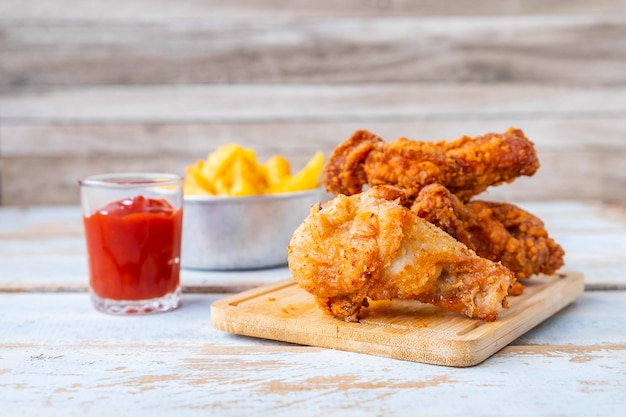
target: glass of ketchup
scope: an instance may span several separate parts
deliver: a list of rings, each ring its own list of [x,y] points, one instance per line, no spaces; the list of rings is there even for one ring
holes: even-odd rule
[[[167,311],[177,308],[180,302],[180,263],[183,205],[182,178],[173,174],[143,173],[93,175],[79,180],[89,271],[90,292],[92,301],[97,310],[112,314],[144,314]]]

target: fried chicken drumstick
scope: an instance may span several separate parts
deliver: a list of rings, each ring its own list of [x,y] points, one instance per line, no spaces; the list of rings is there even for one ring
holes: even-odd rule
[[[472,249],[479,255],[493,261],[499,261],[514,272],[517,278],[527,278],[536,273],[553,274],[563,265],[564,250],[548,234],[542,221],[535,216],[509,203],[501,203],[476,200],[464,203],[442,185],[433,184],[421,189],[410,210],[420,217],[439,227],[458,240]]]
[[[358,321],[360,310],[368,305],[368,300],[414,299],[474,318],[493,322],[506,303],[507,290],[515,281],[514,273],[502,265],[480,257],[466,246],[432,224],[418,217],[407,208],[389,199],[394,193],[374,187],[365,192],[351,196],[340,195],[323,205],[319,204],[311,209],[311,213],[295,231],[288,248],[289,269],[299,285],[314,295],[318,304],[336,318],[346,321]]]
[[[527,139],[521,130],[512,128],[502,134],[490,133],[474,138],[466,136],[451,142],[423,142],[402,138],[387,143],[377,136],[365,130],[356,131],[350,138],[335,148],[324,169],[322,179],[328,191],[336,195],[340,194],[353,195],[361,192],[365,184],[372,186],[387,184],[396,186],[405,190],[410,198],[414,198],[424,186],[435,183],[442,184],[463,201],[467,201],[491,186],[513,181],[516,177],[523,175],[533,175],[540,166],[533,143]]]

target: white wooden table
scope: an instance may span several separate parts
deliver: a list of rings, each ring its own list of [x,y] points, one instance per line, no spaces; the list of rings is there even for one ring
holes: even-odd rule
[[[566,269],[584,272],[586,289],[582,297],[481,364],[468,368],[449,368],[238,336],[214,330],[210,321],[210,304],[226,294],[290,277],[287,268],[233,273],[183,271],[183,307],[173,312],[150,316],[118,317],[102,314],[92,309],[87,293],[86,261],[80,214],[78,207],[0,208],[0,413],[5,416],[86,415],[185,416],[189,415],[354,416],[374,415],[503,416],[626,416],[626,207],[597,203],[556,201],[520,204],[543,218],[550,232],[566,249]]]

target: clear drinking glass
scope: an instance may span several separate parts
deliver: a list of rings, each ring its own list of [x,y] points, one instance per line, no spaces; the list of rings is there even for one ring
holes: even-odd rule
[[[167,311],[177,308],[180,302],[180,262],[183,204],[182,177],[173,174],[151,173],[121,173],[93,175],[79,180],[84,225],[88,257],[90,292],[94,307],[100,311],[113,314],[144,314]]]

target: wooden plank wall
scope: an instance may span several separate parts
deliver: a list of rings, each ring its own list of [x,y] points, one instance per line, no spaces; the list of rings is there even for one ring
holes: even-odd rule
[[[183,173],[185,168],[221,144],[235,142],[256,148],[262,160],[277,152],[288,156],[297,170],[317,149],[328,153],[355,129],[366,128],[389,140],[401,136],[425,140],[447,139],[519,127],[535,142],[543,166],[536,175],[489,191],[488,198],[523,200],[562,199],[594,199],[626,202],[626,1],[610,0],[398,1],[390,0],[306,1],[84,0],[0,0],[0,196],[2,205],[78,204],[77,177],[106,171],[159,170]]]

